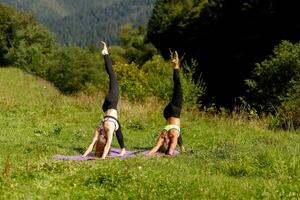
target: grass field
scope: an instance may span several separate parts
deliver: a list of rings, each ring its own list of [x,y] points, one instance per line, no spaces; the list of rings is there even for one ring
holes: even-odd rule
[[[74,155],[83,153],[92,138],[92,131],[97,125],[102,115],[101,109],[103,94],[67,96],[61,94],[47,82],[27,74],[18,69],[12,68],[0,68],[0,193],[0,199],[300,199],[300,132],[275,132],[266,129],[264,123],[258,120],[243,120],[238,117],[231,119],[220,116],[209,117],[200,112],[184,110],[182,114],[182,125],[183,139],[188,151],[173,158],[136,156],[132,158],[99,160],[87,162],[54,160],[52,156],[56,154]],[[164,103],[154,99],[150,99],[143,103],[130,103],[121,98],[119,116],[123,129],[127,149],[134,149],[139,150],[151,148],[155,141],[156,136],[165,123],[161,114]],[[115,137],[112,145],[118,147]]]

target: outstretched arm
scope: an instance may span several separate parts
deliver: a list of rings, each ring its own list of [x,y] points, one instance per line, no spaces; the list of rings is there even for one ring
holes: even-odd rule
[[[85,152],[82,157],[86,157],[89,153],[91,153],[98,139],[99,133],[100,132],[96,129],[94,133],[94,135],[92,141],[92,142],[89,146]]]
[[[155,146],[146,154],[148,155],[152,155],[156,153],[164,143],[164,138],[166,133],[164,130],[160,135]]]
[[[156,146],[153,147],[147,155],[152,155],[156,153],[160,148],[163,144],[164,143],[164,139],[159,137],[159,138],[157,142]]]

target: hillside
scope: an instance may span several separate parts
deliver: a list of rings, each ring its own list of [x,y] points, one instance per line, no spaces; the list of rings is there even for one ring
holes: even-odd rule
[[[0,196],[4,199],[156,199],[291,199],[299,199],[300,185],[299,177],[300,173],[300,133],[275,132],[264,129],[261,122],[253,120],[249,121],[237,116],[232,119],[227,119],[221,116],[209,117],[195,111],[184,110],[182,114],[182,131],[184,142],[188,151],[173,158],[158,157],[150,158],[141,155],[133,158],[82,162],[61,161],[52,159],[52,155],[59,154],[73,155],[82,153],[90,141],[93,129],[98,123],[102,115],[101,110],[103,94],[68,96],[62,95],[47,82],[14,68],[0,68],[0,161],[1,165],[0,184]],[[165,123],[161,113],[164,103],[151,99],[143,103],[129,103],[121,98],[120,113],[120,119],[123,124],[125,142],[128,149],[144,150],[152,146],[158,132]],[[115,137],[113,146],[117,146]]]
[[[59,41],[63,44],[74,44],[81,45],[96,44],[101,39],[105,40],[113,44],[117,44],[117,36],[121,26],[127,23],[131,23],[135,26],[138,26],[147,22],[153,8],[154,0],[89,0],[88,3],[84,0],[42,0],[38,1],[34,0],[25,0],[21,1],[17,0],[0,0],[0,3],[6,4],[17,8],[17,9],[32,13],[39,21],[47,26],[52,32],[56,33]]]

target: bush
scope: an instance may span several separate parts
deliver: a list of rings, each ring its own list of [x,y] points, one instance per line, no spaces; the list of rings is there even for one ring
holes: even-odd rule
[[[125,55],[126,51],[125,49],[119,46],[111,46],[113,47],[109,47],[109,52],[110,56],[113,61],[113,62],[117,63],[121,62],[122,63],[126,63]]]
[[[152,93],[156,96],[160,97],[160,98],[165,100],[169,99],[172,94],[172,86],[173,88],[172,81],[172,72],[170,64],[164,61],[164,59],[160,56],[154,56],[151,60],[147,61],[141,68],[147,75],[149,82],[149,86],[151,89]]]
[[[85,88],[86,84],[91,83],[98,85],[105,82],[107,78],[107,76],[104,70],[104,67],[99,67],[103,65],[98,62],[94,62],[99,60],[96,55],[90,53],[88,50],[77,47],[59,47],[53,55],[52,62],[49,67],[46,76],[46,78],[62,91],[66,93],[73,93]]]
[[[149,85],[154,95],[166,100],[171,98],[173,93],[173,81],[172,68],[170,62],[166,62],[161,56],[154,56],[151,60],[147,62],[142,66],[142,70],[146,72],[148,76]],[[194,82],[193,77],[197,65],[196,62],[192,62],[192,65],[183,64],[181,69],[182,71],[181,81],[182,87],[184,94],[184,99],[185,105],[195,105],[200,97],[205,93],[205,86],[201,78],[199,80],[197,83]]]
[[[46,28],[37,23],[35,19],[31,16],[23,13],[18,12],[10,8],[0,5],[0,63],[2,64],[13,65],[34,73],[40,75],[44,73],[43,66],[48,63],[48,57],[52,50],[56,45],[54,37]]]
[[[201,103],[202,102],[198,102],[199,98],[203,96],[205,94],[206,88],[205,84],[201,76],[201,74],[199,77],[195,83],[195,81],[193,77],[196,71],[197,64],[195,60],[192,60],[191,65],[184,64],[182,67],[183,73],[182,83],[182,87],[184,92],[184,100],[187,105],[193,105],[197,103]]]
[[[278,128],[291,131],[295,130],[300,129],[300,85],[297,85],[297,88],[295,93],[289,95],[289,96],[288,100],[284,102],[280,108],[279,108],[277,113],[276,113],[271,125],[272,128]]]
[[[116,72],[117,76],[121,93],[125,96],[130,100],[139,100],[137,101],[144,100],[150,94],[150,90],[147,77],[145,73],[141,70],[139,70],[137,65],[133,63],[129,64],[123,63],[116,63],[114,66],[115,74]]]
[[[138,65],[142,65],[147,61],[151,59],[158,52],[154,45],[145,41],[146,33],[146,29],[144,26],[140,26],[137,30],[130,24],[125,24],[121,29],[119,36],[120,42],[125,51],[123,56],[127,61],[129,63],[134,62],[138,64]]]
[[[246,84],[249,88],[248,93],[248,100],[254,107],[260,111],[264,112],[273,113],[280,107],[282,103],[289,100],[289,94],[295,93],[295,87],[299,85],[300,79],[300,43],[293,45],[291,42],[283,41],[279,46],[275,47],[274,51],[274,55],[270,56],[270,58],[256,65],[256,68],[254,69],[252,79],[246,80]]]
[[[14,10],[11,9],[0,4],[0,63],[1,65],[5,65],[9,64],[5,58],[5,56],[7,53],[8,49],[10,45],[9,43],[11,40],[13,30],[12,21],[12,17],[10,17],[14,14]]]

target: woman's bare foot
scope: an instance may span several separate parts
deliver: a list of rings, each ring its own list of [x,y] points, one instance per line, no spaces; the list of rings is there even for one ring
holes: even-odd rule
[[[120,153],[120,156],[124,156],[126,152],[125,148],[123,148]]]
[[[172,60],[174,70],[175,69],[179,69],[180,68],[179,59],[177,51],[175,51],[174,55],[172,56],[174,56]]]
[[[103,41],[101,41],[101,42],[103,46],[102,53],[101,51],[102,55],[107,55],[108,53],[108,51],[106,43]]]

